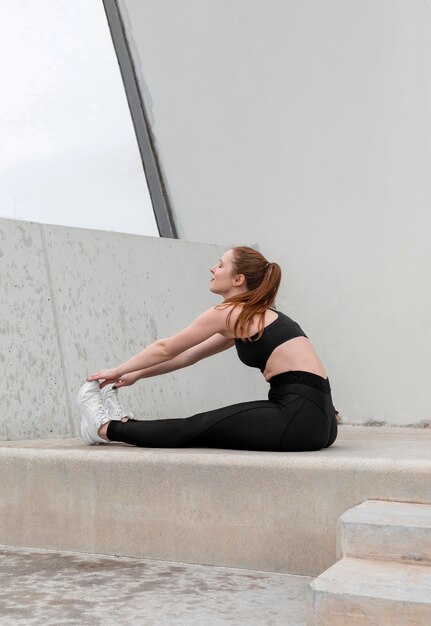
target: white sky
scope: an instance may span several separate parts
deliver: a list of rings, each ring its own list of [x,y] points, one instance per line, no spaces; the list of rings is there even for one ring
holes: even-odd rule
[[[103,7],[102,0],[0,0],[3,15],[7,16],[0,25],[0,216],[33,221],[158,236],[157,229],[120,74]]]

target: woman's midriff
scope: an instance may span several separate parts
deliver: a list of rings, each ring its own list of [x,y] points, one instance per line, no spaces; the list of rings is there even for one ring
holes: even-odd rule
[[[326,379],[327,375],[325,368],[320,360],[314,347],[308,338],[304,337],[297,337],[287,341],[280,345],[273,351],[268,360],[263,374],[267,382],[275,375],[288,371],[307,371],[313,373]]]

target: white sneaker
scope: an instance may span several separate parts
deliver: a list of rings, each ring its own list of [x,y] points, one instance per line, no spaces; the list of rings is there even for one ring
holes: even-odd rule
[[[121,403],[119,398],[118,389],[113,388],[113,384],[109,384],[104,387],[101,391],[102,402],[103,402],[105,411],[108,416],[109,420],[120,420],[124,417],[132,417],[131,413],[126,411]]]
[[[102,401],[101,393],[98,381],[87,382],[79,389],[76,400],[78,410],[81,416],[81,437],[87,445],[93,445],[101,443],[106,444],[108,440],[101,438],[98,434],[99,428],[110,420],[107,414]]]

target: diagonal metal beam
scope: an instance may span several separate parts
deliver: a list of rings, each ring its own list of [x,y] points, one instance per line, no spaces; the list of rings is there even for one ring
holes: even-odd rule
[[[144,170],[155,216],[160,236],[174,238],[178,238],[177,231],[174,220],[156,151],[152,139],[145,110],[144,103],[138,86],[138,82],[132,58],[125,33],[124,24],[116,0],[103,0],[104,7],[126,94]]]

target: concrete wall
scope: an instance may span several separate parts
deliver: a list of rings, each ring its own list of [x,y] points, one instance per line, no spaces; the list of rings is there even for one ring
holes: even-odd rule
[[[421,424],[431,421],[429,394],[429,347],[431,343],[431,247],[428,242],[431,230],[431,132],[430,101],[431,79],[431,4],[424,0],[246,0],[187,0],[178,4],[167,0],[119,0],[140,86],[180,234],[185,239],[231,245],[257,242],[269,259],[281,262],[285,276],[280,299],[281,307],[299,321],[316,346],[329,372],[337,407],[349,423],[385,422],[392,425]]]
[[[209,269],[225,250],[220,246],[39,224],[4,219],[0,219],[0,438],[4,440],[78,435],[79,418],[73,402],[77,391],[87,375],[102,367],[112,367],[122,362],[157,338],[170,335],[184,327],[201,312],[221,300],[208,291]],[[244,367],[231,350],[181,371],[142,381],[121,391],[126,406],[139,418],[180,417],[235,402],[266,397],[267,386],[258,372]]]

